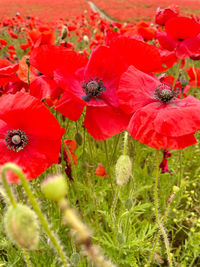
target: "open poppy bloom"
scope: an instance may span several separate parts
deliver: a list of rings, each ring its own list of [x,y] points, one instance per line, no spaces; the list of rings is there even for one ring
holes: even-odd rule
[[[171,86],[162,83],[156,78],[143,73],[132,66],[130,66],[127,72],[122,75],[120,80],[118,92],[119,102],[122,109],[129,114],[133,114],[127,129],[133,138],[153,148],[160,149],[162,148],[179,149],[195,144],[197,142],[194,135],[196,131],[200,129],[200,119],[199,115],[200,111],[200,101],[192,96],[189,96],[183,99],[177,98],[178,91],[172,91]]]
[[[162,61],[161,55],[157,47],[154,46],[137,39],[129,37],[120,36],[118,37],[113,38],[113,41],[109,39],[109,45],[113,50],[115,54],[121,56],[124,60],[128,66],[132,65],[138,69],[146,73],[156,72],[158,71],[159,72],[163,70]]]
[[[27,178],[29,180],[36,178],[54,163],[57,163],[59,155],[63,131],[55,118],[47,108],[37,99],[25,93],[19,92],[14,95],[8,95],[0,97],[0,155],[1,153],[0,162],[0,166],[8,162],[14,163],[21,167]],[[9,171],[7,175],[9,182],[18,182],[18,178],[13,172]]]
[[[155,23],[160,25],[164,26],[167,21],[173,17],[175,17],[179,15],[179,10],[178,6],[170,6],[164,9],[162,9],[159,7],[157,8],[155,18]]]
[[[55,109],[68,118],[75,121],[79,119],[85,106],[86,108],[86,112],[84,124],[89,133],[97,140],[103,140],[108,138],[123,131],[126,127],[130,118],[125,115],[118,107],[118,101],[116,92],[121,74],[127,69],[126,64],[117,56],[113,50],[105,46],[99,46],[93,50],[89,60],[84,56],[60,46],[44,46],[44,45],[33,50],[30,59],[31,64],[44,74],[50,78],[56,83],[57,87],[62,88],[63,92],[62,97],[55,103]],[[33,83],[36,83],[37,78]]]
[[[74,71],[84,67],[88,60],[84,55],[80,55],[73,51],[61,46],[51,45],[42,45],[42,46],[35,48],[32,52],[30,56],[30,64],[33,66],[43,74],[37,78],[31,83],[30,88],[30,94],[34,96],[40,100],[49,99],[55,100],[59,97],[62,92],[61,88],[57,84],[54,79],[54,72],[56,69],[65,67],[65,65],[69,66],[70,71]],[[73,112],[70,110],[71,114]],[[73,111],[76,113],[76,110]],[[69,118],[72,119],[74,118]]]
[[[171,51],[176,48],[176,53],[177,57],[183,59],[187,57],[191,57],[197,55],[195,54],[200,54],[200,23],[199,23],[193,19],[186,17],[174,17],[172,18],[166,22],[165,26],[165,30],[166,32],[157,33],[157,38],[161,46],[165,49],[167,49]]]

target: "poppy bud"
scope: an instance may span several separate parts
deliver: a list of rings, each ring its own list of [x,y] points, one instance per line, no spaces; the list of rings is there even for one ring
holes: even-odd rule
[[[125,207],[127,210],[131,210],[131,209],[133,206],[133,201],[131,199],[127,199],[125,203]]]
[[[62,29],[61,36],[62,41],[63,40],[67,37],[68,33],[68,29],[65,25]]]
[[[173,186],[173,192],[175,193],[179,192],[180,188],[177,186]]]
[[[51,176],[50,176],[46,179],[45,179],[41,185],[41,189],[44,194],[48,200],[49,199],[55,201],[59,201],[65,197],[68,191],[68,188],[67,183],[63,175],[53,175]]]
[[[10,206],[8,209],[5,215],[4,222],[4,226],[8,237],[15,243],[21,247],[26,249],[33,250],[37,248],[39,241],[39,225],[35,214],[33,210],[32,210],[27,206],[18,203],[16,208]]]
[[[87,35],[85,35],[84,34],[83,39],[85,43],[89,43],[89,39]]]
[[[74,137],[75,140],[78,145],[82,145],[83,139],[83,138],[81,134],[82,133],[77,132]]]
[[[128,155],[121,155],[117,161],[117,162],[115,166],[115,170],[116,180],[117,185],[122,186],[126,184],[127,184],[128,180],[132,173],[132,164],[130,159]]]

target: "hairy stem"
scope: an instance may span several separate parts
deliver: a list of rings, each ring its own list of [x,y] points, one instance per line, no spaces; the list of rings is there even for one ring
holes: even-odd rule
[[[156,174],[154,190],[154,203],[155,213],[156,221],[163,236],[166,249],[168,261],[170,267],[174,266],[173,265],[172,262],[172,258],[171,258],[169,242],[163,225],[159,215],[158,204],[158,188],[159,170],[159,150],[156,150]]]

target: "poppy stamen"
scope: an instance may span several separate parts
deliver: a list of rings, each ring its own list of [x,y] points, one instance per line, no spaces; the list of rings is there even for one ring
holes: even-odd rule
[[[22,150],[27,144],[28,143],[28,139],[25,133],[25,132],[22,131],[18,129],[17,130],[7,131],[6,137],[5,138],[5,142],[7,146],[7,148],[16,152],[18,152]]]
[[[173,91],[171,90],[171,86],[163,83],[156,87],[155,91],[155,95],[154,93],[156,99],[162,102],[166,103],[175,98],[176,98],[179,92],[179,90]]]
[[[97,97],[101,95],[106,89],[101,80],[97,78],[93,79],[91,78],[92,79],[84,80],[84,81],[82,85],[83,91],[83,92],[87,95],[82,97],[84,100],[88,102],[89,101],[91,97]]]

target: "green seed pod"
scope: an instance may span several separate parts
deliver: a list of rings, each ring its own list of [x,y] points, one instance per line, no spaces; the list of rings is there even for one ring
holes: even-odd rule
[[[126,185],[132,173],[132,164],[130,159],[128,155],[121,155],[117,161],[116,166],[115,164],[115,169],[116,181],[117,185],[121,186]]]
[[[37,249],[37,248],[39,241],[39,225],[35,214],[33,210],[32,210],[27,206],[21,204],[17,204],[17,207],[10,206],[7,211],[4,218],[4,225],[6,233],[10,240],[12,241],[19,246],[26,249],[31,250]]]
[[[78,145],[82,145],[83,141],[83,137],[82,137],[81,133],[77,132],[74,137],[74,138]]]
[[[41,187],[42,192],[43,192],[47,199],[49,199],[55,201],[59,201],[65,197],[68,191],[68,186],[65,178],[61,175],[53,175],[51,176],[50,176],[42,182]]]

